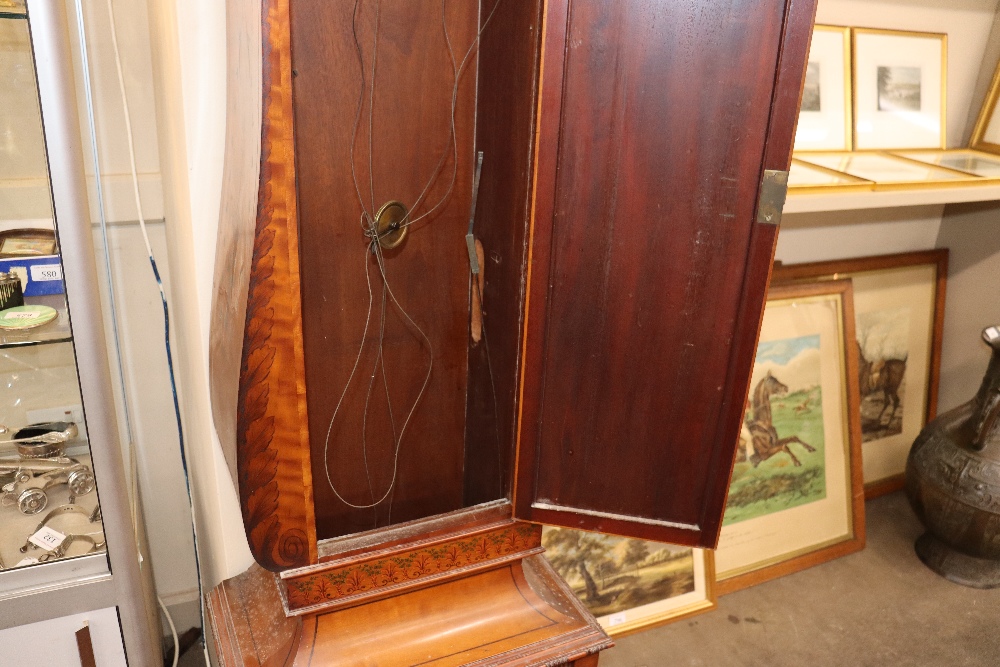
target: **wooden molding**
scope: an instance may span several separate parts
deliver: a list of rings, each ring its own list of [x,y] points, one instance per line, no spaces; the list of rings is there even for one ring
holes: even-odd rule
[[[462,530],[369,553],[328,561],[299,570],[283,572],[281,576],[282,595],[286,614],[297,615],[348,607],[469,575],[483,570],[492,569],[543,551],[541,544],[541,526],[508,520],[469,530]]]

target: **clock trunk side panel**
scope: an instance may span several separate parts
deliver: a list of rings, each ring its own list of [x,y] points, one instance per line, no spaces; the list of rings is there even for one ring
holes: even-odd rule
[[[539,164],[555,159],[553,180],[536,184],[536,217],[534,223],[519,457],[533,467],[519,465],[515,512],[521,517],[692,543],[701,541],[703,513],[728,465],[735,442],[722,441],[732,424],[721,423],[733,371],[730,352],[736,339],[756,336],[756,328],[741,326],[744,287],[786,8],[782,0],[603,3],[592,0],[573,0],[559,17],[550,13],[546,31],[566,30],[564,53],[543,56],[542,124],[550,86],[560,86],[559,129],[539,141]],[[561,81],[546,68],[564,56]],[[631,529],[622,522],[631,517],[640,519]],[[751,288],[764,293],[766,279]]]

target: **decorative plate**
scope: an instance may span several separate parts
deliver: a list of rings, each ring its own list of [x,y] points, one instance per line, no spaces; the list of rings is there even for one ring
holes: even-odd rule
[[[43,325],[57,318],[58,312],[52,307],[41,305],[25,305],[0,311],[0,329],[15,330],[34,328]]]

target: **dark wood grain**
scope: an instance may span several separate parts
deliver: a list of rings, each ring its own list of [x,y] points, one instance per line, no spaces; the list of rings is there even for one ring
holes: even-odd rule
[[[524,360],[524,379],[515,512],[525,518],[693,544],[715,544],[741,412],[732,408],[745,394],[773,248],[773,229],[756,232],[756,200],[762,172],[772,152],[788,164],[795,115],[783,100],[799,97],[804,63],[813,4],[766,0],[720,3],[698,1],[606,3],[577,0],[549,3],[546,24]],[[573,515],[558,508],[590,510],[619,516]],[[625,517],[640,517],[645,523],[629,525]]]
[[[484,290],[486,341],[470,345],[467,408],[464,503],[468,506],[506,496],[511,486],[520,346],[523,321],[524,279],[527,229],[529,225],[541,13],[542,3],[537,0],[523,1],[496,0],[482,3],[483,21],[496,6],[496,12],[483,34],[479,54],[476,148],[485,155],[474,231],[485,247],[485,286]],[[494,411],[490,364],[498,403]]]
[[[366,85],[357,134],[354,130],[362,76],[352,32],[353,1],[295,0],[292,7],[292,49],[300,221],[304,344],[318,535],[324,538],[453,510],[462,506],[468,340],[469,266],[464,243],[470,200],[477,61],[472,57],[459,86],[456,113],[458,166],[448,145],[453,74],[444,38],[440,0],[379,3],[363,0],[358,4],[356,29],[361,48]],[[429,385],[404,436],[391,499],[375,509],[355,510],[338,500],[328,485],[324,451],[331,420],[364,339],[365,345],[357,373],[330,432],[328,470],[341,496],[355,505],[368,505],[393,485],[393,433],[381,371],[377,372],[365,420],[365,402],[377,356],[381,283],[359,222],[362,210],[352,174],[352,144],[354,165],[364,206],[370,213],[389,200],[399,200],[409,208],[432,177],[426,204],[413,213],[424,213],[447,193],[453,170],[458,168],[454,190],[439,211],[413,226],[402,248],[386,253],[386,270],[392,293],[432,342],[434,363]],[[429,356],[419,337],[391,304],[387,308],[384,357],[396,431],[421,390]],[[479,13],[475,3],[447,3],[447,24],[456,59],[460,61],[476,36]],[[376,295],[371,328],[364,334],[369,301],[365,269],[370,270]],[[376,9],[380,11],[373,100],[371,95]],[[448,156],[439,172],[434,172],[444,151]],[[372,125],[372,150],[369,156],[369,121]]]
[[[751,233],[738,326],[738,335],[731,351],[730,364],[731,372],[725,392],[726,398],[722,410],[724,424],[718,436],[720,442],[735,445],[738,441],[767,292],[778,232],[774,225],[755,225]],[[762,169],[786,170],[790,168],[792,150],[817,4],[817,0],[788,0],[783,29],[782,44],[775,76],[775,86]],[[734,459],[733,452],[725,446],[715,451],[710,464],[713,470],[720,471],[729,468],[729,475],[717,473],[707,489],[708,500],[703,508],[702,519],[703,533],[702,546],[713,548],[717,545]]]

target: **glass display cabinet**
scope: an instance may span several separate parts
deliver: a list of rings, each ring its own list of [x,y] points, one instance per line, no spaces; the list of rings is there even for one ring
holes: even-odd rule
[[[621,0],[331,3],[318,0],[229,1],[229,72],[225,190],[217,257],[212,349],[213,413],[240,495],[246,532],[258,566],[214,590],[210,607],[222,664],[592,665],[610,641],[539,554],[541,523],[713,548],[718,536],[780,218],[814,9],[813,0]]]
[[[0,599],[0,652],[16,664],[88,664],[76,634],[89,633],[91,650],[102,665],[152,664],[159,654],[158,630],[150,617],[148,565],[141,563],[122,463],[122,452],[114,406],[83,163],[83,155],[65,3],[43,0],[0,0],[0,241]]]

